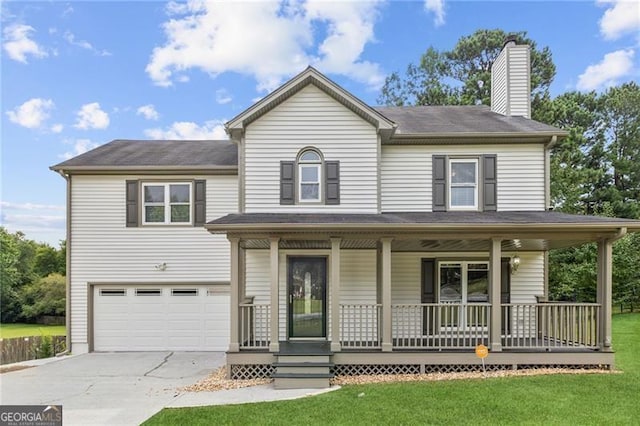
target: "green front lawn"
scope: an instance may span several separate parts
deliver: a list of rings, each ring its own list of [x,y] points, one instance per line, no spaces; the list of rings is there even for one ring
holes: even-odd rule
[[[640,417],[640,405],[637,400],[640,392],[640,314],[622,314],[614,316],[613,325],[617,369],[624,371],[619,374],[562,375],[482,379],[436,382],[381,384],[345,386],[340,390],[304,399],[266,403],[177,409],[165,409],[147,421],[144,425],[274,424],[323,424],[339,425],[352,424],[519,424],[637,424]]]
[[[66,326],[53,326],[34,324],[25,324],[17,323],[15,324],[0,324],[0,338],[9,338],[48,335],[66,335]]]

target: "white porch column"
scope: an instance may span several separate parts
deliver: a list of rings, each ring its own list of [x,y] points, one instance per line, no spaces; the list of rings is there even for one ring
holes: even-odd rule
[[[270,304],[271,313],[270,324],[270,339],[269,352],[279,352],[279,237],[270,237],[270,281],[271,285],[270,292],[271,297]]]
[[[382,269],[381,273],[382,279],[382,351],[386,352],[391,351],[393,346],[392,341],[392,323],[391,300],[391,246],[392,238],[387,237],[381,238],[382,248]]]
[[[612,339],[611,325],[612,303],[612,242],[609,240],[601,240],[598,242],[597,273],[597,301],[600,305],[599,332],[599,345],[602,350],[610,350]]]
[[[501,339],[502,326],[501,303],[501,239],[491,239],[490,256],[490,279],[489,283],[490,287],[491,316],[490,321],[490,349],[494,352],[499,352],[502,350]]]
[[[330,238],[331,244],[331,279],[330,286],[331,296],[330,300],[331,306],[331,352],[338,352],[341,350],[340,337],[340,283],[341,278],[340,276],[341,254],[340,250],[341,238]]]
[[[239,243],[240,239],[236,237],[228,237],[230,244],[230,330],[230,337],[229,352],[240,352],[239,331],[239,323],[240,317],[239,313],[240,291],[240,272],[239,251],[240,253]]]

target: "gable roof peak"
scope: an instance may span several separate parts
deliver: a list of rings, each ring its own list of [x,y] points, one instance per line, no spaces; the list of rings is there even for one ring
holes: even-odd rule
[[[341,87],[309,64],[304,70],[225,124],[225,129],[232,139],[238,138],[249,124],[268,112],[294,95],[307,86],[312,84],[365,120],[373,125],[387,137],[392,133],[396,126],[394,122]]]

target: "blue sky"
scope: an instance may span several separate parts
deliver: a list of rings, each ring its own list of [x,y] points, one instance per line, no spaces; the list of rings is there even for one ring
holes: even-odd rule
[[[452,48],[458,39],[481,28],[499,28],[508,32],[525,30],[540,47],[549,46],[558,71],[551,91],[554,96],[569,90],[599,90],[640,78],[640,3],[636,1],[611,1],[503,2],[427,0],[423,1],[340,1],[292,0],[285,2],[130,2],[3,2],[1,8],[2,40],[1,65],[2,166],[1,223],[11,231],[22,230],[29,238],[55,245],[65,237],[65,181],[47,167],[114,139],[147,139],[152,138],[197,139],[225,137],[222,125],[290,77],[311,64],[363,100],[373,105],[386,75],[417,61],[428,45],[443,50]]]

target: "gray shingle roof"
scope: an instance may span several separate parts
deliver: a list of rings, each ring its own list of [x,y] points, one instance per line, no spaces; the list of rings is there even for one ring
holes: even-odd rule
[[[410,212],[371,214],[313,214],[291,213],[237,213],[224,216],[208,223],[210,225],[278,225],[282,224],[301,225],[341,225],[358,224],[367,225],[390,224],[394,225],[411,224],[421,224],[430,225],[434,224],[505,225],[540,224],[571,224],[617,226],[627,226],[640,229],[640,221],[636,220],[571,214],[549,211],[509,211],[507,212]]]
[[[395,107],[373,107],[378,111],[398,125],[395,136],[422,134],[475,133],[529,133],[546,132],[563,135],[564,131],[548,125],[521,117],[512,116],[508,117],[491,111],[490,107],[481,105],[482,106],[417,106]]]
[[[238,158],[237,145],[231,141],[225,140],[214,141],[210,140],[115,140],[95,149],[53,166],[53,170],[128,168],[170,167],[177,168],[224,168],[237,167]]]

